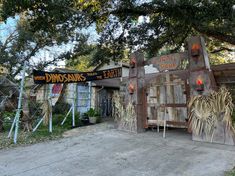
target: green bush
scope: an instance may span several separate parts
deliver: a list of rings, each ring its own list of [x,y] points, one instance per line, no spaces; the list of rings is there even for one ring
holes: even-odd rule
[[[4,130],[7,130],[5,131],[9,130],[14,119],[16,113],[14,112],[3,112],[3,116],[2,114],[3,118],[3,126]]]
[[[3,117],[4,121],[10,121],[14,119],[16,113],[14,112],[6,112],[6,110],[3,114]]]
[[[53,114],[62,114],[66,115],[69,110],[71,107],[71,105],[67,103],[63,102],[57,102],[55,106],[53,108],[53,112],[52,110]]]
[[[57,125],[61,125],[61,123],[65,117],[67,115],[65,114],[53,114],[53,124]],[[67,126],[69,128],[73,127],[72,126],[72,113],[71,111],[67,118],[63,126]],[[75,115],[75,126],[83,126],[82,119],[81,121],[79,112],[76,112]]]
[[[96,113],[95,109],[91,108],[85,113],[89,116],[87,117],[94,117]]]
[[[235,176],[235,169],[233,169],[230,171],[225,172],[225,176]]]
[[[96,117],[100,116],[100,114],[98,110],[91,108],[85,113],[90,117]]]

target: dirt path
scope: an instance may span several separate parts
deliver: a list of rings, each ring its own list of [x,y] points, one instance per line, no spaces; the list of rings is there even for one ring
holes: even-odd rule
[[[105,122],[93,125],[85,126],[77,128],[75,128],[71,130],[67,131],[63,134],[63,137],[70,137],[79,136],[85,134],[90,134],[102,131],[113,129],[115,128],[115,123],[111,121],[106,121],[108,122]]]
[[[232,146],[227,146],[196,142],[190,140],[191,137],[183,131],[176,131],[172,130],[167,132],[167,139],[162,139],[162,133],[151,132],[147,132],[140,134],[133,134],[115,130],[111,124],[104,123],[98,125],[75,129],[65,134],[66,138],[60,140],[37,144],[25,147],[19,147],[0,151],[0,175],[3,176],[218,176],[223,175],[225,170],[231,169],[235,164],[235,148]]]

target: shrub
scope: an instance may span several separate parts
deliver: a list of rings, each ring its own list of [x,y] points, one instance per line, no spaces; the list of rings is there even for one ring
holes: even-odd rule
[[[55,114],[62,114],[66,115],[67,113],[71,107],[71,105],[67,103],[63,102],[57,102],[55,106],[54,105],[52,113]]]

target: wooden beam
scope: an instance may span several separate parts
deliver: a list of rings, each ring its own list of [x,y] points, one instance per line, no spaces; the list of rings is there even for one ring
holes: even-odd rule
[[[173,121],[166,121],[167,126],[168,125],[179,126],[183,126],[188,127],[188,123],[187,122]]]
[[[187,107],[187,104],[161,104],[163,105],[158,106],[162,108],[169,107],[175,107],[173,108],[180,107]]]

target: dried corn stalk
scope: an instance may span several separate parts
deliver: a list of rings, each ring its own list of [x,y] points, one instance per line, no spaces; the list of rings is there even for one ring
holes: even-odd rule
[[[213,133],[215,128],[218,123],[218,122],[222,121],[226,124],[226,128],[231,128],[234,132],[232,125],[232,121],[231,117],[233,110],[234,105],[233,105],[232,101],[232,97],[230,93],[225,87],[221,87],[218,92],[213,91],[207,96],[201,96],[203,95],[193,97],[190,101],[188,107],[189,105],[190,113],[190,119],[192,131],[197,135],[201,135],[204,132],[207,138],[209,137],[213,137]]]
[[[136,116],[134,106],[129,102],[125,110],[124,106],[121,103],[121,98],[119,93],[114,93],[113,99],[114,101],[114,117],[115,119],[118,123],[120,129],[131,131],[136,131]]]

